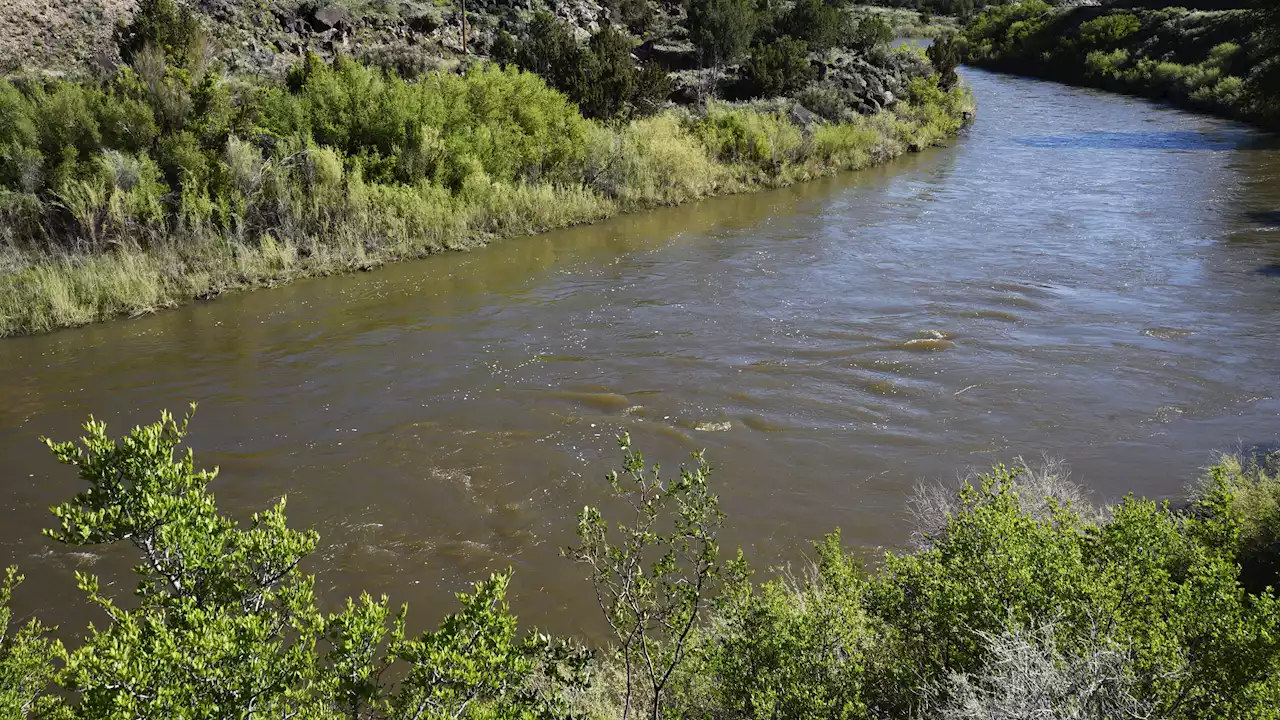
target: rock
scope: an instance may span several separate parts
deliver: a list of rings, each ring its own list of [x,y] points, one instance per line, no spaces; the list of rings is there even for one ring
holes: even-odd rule
[[[821,118],[816,114],[798,103],[792,105],[788,115],[791,122],[806,131],[811,131],[813,127],[821,122]]]
[[[337,5],[327,5],[313,12],[308,19],[312,27],[318,31],[333,29],[343,29],[351,27],[351,17],[347,10]]]
[[[442,15],[438,12],[433,12],[428,10],[408,18],[407,23],[409,29],[416,33],[424,34],[428,34],[441,27],[443,20]]]

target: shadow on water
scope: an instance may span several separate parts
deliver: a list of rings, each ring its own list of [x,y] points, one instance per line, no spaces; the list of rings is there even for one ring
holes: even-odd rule
[[[1031,136],[1016,138],[1018,144],[1037,148],[1056,149],[1142,150],[1218,151],[1274,147],[1274,141],[1261,138],[1252,130],[1223,128],[1209,131],[1124,132],[1094,131],[1068,135],[1048,136]]]
[[[1262,275],[1274,277],[1280,277],[1280,263],[1274,263],[1265,265],[1257,269],[1257,273]]]
[[[1254,210],[1245,212],[1244,215],[1248,220],[1259,225],[1270,227],[1280,227],[1280,210]]]

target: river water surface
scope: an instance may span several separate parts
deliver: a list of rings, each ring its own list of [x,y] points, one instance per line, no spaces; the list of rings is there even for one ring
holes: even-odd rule
[[[951,146],[908,157],[884,167],[775,192],[724,198],[342,277],[229,297],[140,319],[0,342],[0,563],[18,562],[29,577],[16,605],[78,628],[91,616],[72,585],[73,569],[90,569],[123,582],[128,553],[71,554],[40,539],[50,506],[79,489],[72,471],[56,466],[36,438],[68,438],[91,411],[116,431],[199,400],[192,439],[200,460],[223,468],[215,489],[223,507],[242,517],[287,492],[292,521],[322,532],[318,582],[329,601],[364,588],[410,602],[421,624],[453,607],[452,593],[491,570],[514,567],[513,606],[519,614],[554,631],[592,631],[599,626],[584,580],[556,551],[571,540],[574,512],[604,496],[603,476],[618,458],[613,436],[627,430],[645,453],[673,468],[691,451],[706,447],[728,518],[727,540],[762,566],[802,558],[806,542],[839,525],[848,544],[872,553],[908,538],[903,503],[917,479],[942,479],[1017,456],[1058,455],[1104,500],[1130,493],[1175,498],[1217,449],[1276,444],[1280,428],[1280,150],[1249,128],[1112,95],[968,70],[980,110],[976,124]]]

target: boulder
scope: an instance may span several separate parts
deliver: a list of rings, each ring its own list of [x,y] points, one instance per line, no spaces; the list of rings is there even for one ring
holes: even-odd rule
[[[308,18],[309,23],[316,31],[323,31],[333,29],[349,29],[352,24],[350,13],[346,9],[336,5],[326,5],[313,11]]]

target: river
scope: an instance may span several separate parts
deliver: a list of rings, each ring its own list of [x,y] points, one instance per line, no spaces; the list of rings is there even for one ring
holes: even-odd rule
[[[871,555],[908,539],[904,502],[917,480],[942,479],[1018,456],[1059,455],[1102,501],[1132,493],[1175,498],[1218,449],[1278,443],[1280,414],[1280,149],[1245,127],[1108,94],[967,69],[980,108],[976,124],[954,143],[882,167],[774,192],[723,198],[348,276],[313,280],[119,322],[0,342],[0,450],[5,498],[0,513],[0,562],[18,562],[29,577],[14,605],[78,629],[91,614],[73,586],[73,569],[91,570],[126,583],[127,551],[72,554],[41,539],[50,506],[79,489],[72,470],[55,465],[37,437],[69,438],[90,412],[116,432],[199,400],[192,441],[200,461],[223,469],[214,487],[222,506],[240,518],[287,492],[292,522],[320,530],[319,585],[327,603],[364,588],[409,603],[419,626],[454,606],[452,594],[491,570],[514,567],[513,607],[524,619],[558,632],[592,632],[600,626],[581,572],[556,554],[571,539],[575,511],[604,497],[603,475],[617,462],[616,433],[629,430],[639,448],[669,468],[705,447],[728,520],[725,545],[741,545],[758,567],[801,559],[808,541],[839,525],[849,546]]]

